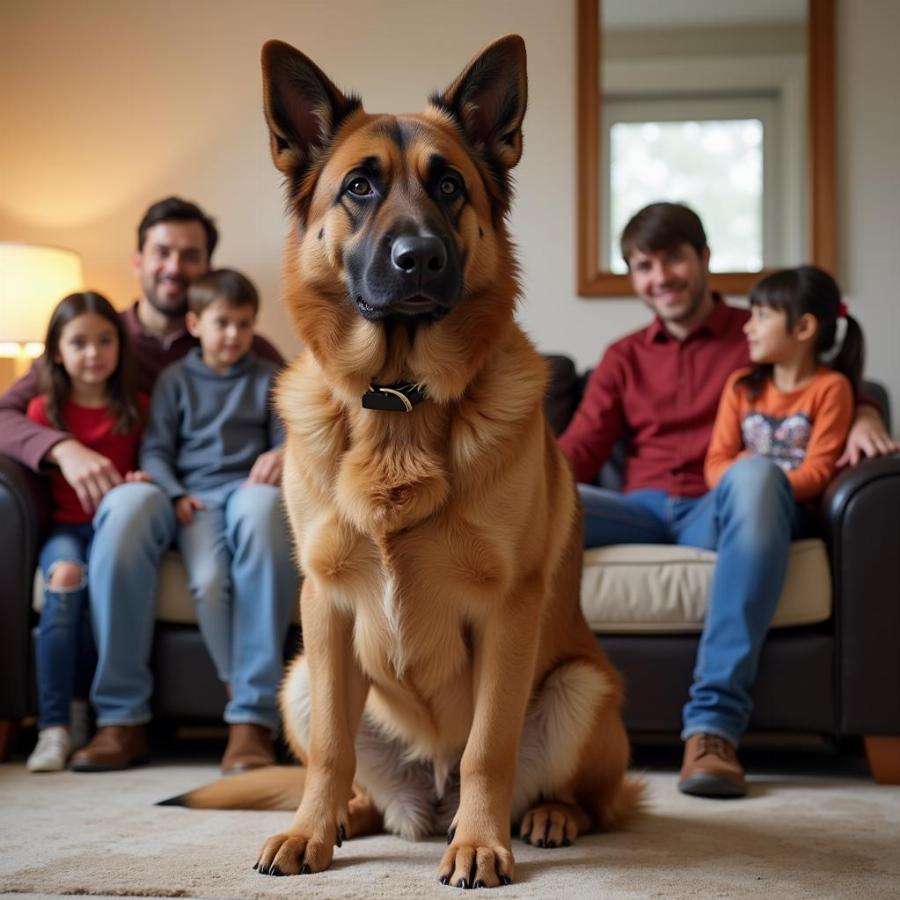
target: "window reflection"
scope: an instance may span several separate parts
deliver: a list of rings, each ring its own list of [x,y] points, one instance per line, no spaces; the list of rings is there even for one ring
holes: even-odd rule
[[[700,214],[714,243],[713,268],[719,271],[755,271],[763,268],[764,192],[763,167],[764,124],[761,118],[734,118],[728,119],[614,122],[609,126],[609,179],[603,194],[608,200],[608,258],[612,272],[626,272],[626,267],[619,254],[617,238],[632,215],[648,203],[663,200],[687,202]]]

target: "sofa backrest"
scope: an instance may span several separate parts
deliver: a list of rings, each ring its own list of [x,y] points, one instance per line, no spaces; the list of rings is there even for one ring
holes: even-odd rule
[[[863,390],[864,394],[876,403],[880,411],[885,423],[888,432],[891,433],[892,426],[891,419],[891,408],[887,388],[879,382],[865,380],[863,383]]]

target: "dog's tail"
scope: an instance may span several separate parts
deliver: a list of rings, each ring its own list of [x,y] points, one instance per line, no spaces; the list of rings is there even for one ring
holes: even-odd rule
[[[232,810],[243,809],[266,810],[296,810],[302,796],[306,771],[302,766],[269,766],[243,773],[222,778],[194,790],[160,801],[157,805],[181,806],[196,809],[219,809]]]
[[[600,830],[605,831],[617,830],[625,827],[646,812],[648,807],[647,790],[647,783],[645,779],[634,775],[626,775],[622,780],[616,793],[598,812]]]

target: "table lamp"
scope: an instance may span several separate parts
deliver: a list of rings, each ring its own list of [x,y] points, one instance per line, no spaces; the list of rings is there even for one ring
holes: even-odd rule
[[[82,269],[80,257],[75,252],[60,248],[17,242],[0,242],[0,357],[11,357],[14,361],[16,378],[25,373],[33,359],[43,353],[43,340],[52,310],[63,297],[82,288]]]

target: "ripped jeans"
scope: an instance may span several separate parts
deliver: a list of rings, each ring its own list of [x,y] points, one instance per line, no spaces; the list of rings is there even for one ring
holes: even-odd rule
[[[87,559],[93,536],[93,527],[89,524],[55,524],[40,553],[39,563],[44,581],[44,603],[39,622],[36,654],[39,710],[39,728],[69,724],[69,705],[73,696],[88,697],[96,657],[90,624],[87,582]],[[70,587],[53,589],[49,587],[51,576],[59,563],[75,563],[82,571],[80,582]]]

